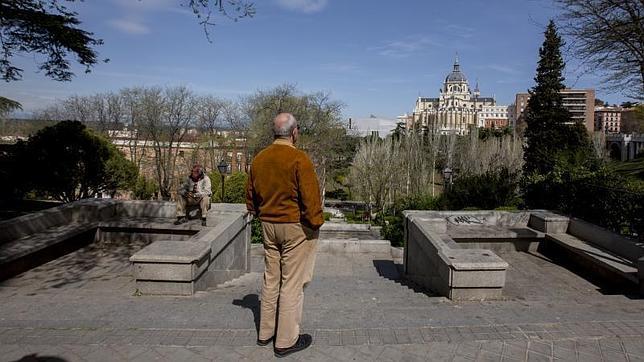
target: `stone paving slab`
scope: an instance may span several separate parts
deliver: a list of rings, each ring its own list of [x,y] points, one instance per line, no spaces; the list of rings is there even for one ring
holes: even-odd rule
[[[310,350],[294,356],[296,360],[556,360],[644,360],[644,300],[635,298],[576,274],[538,254],[510,253],[501,255],[509,264],[505,295],[500,300],[488,301],[453,302],[400,280],[398,261],[385,254],[321,254],[317,258],[314,280],[305,292],[303,329],[314,336],[315,344]],[[54,356],[68,361],[135,360],[263,360],[272,358],[271,349],[254,346],[263,268],[261,254],[254,253],[250,274],[191,297],[137,296],[127,258],[146,244],[144,242],[95,244],[0,283],[0,361],[15,361],[35,353],[39,356]]]
[[[284,360],[312,361],[510,361],[644,361],[644,344],[640,338],[579,338],[550,341],[532,340],[500,341],[440,342],[397,344],[322,345],[316,341],[309,349],[289,357]],[[139,344],[135,342],[87,344],[63,343],[52,344],[0,344],[0,360],[5,361],[200,361],[261,361],[274,359],[271,347],[220,345],[216,343],[205,345],[179,344]]]

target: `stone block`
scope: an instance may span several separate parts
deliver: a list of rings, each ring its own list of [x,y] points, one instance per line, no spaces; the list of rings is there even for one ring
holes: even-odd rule
[[[144,263],[138,262],[133,264],[133,271],[134,275],[137,280],[149,280],[172,281],[194,281],[208,268],[208,255],[204,255],[203,259],[189,263]]]
[[[195,282],[176,282],[158,281],[136,280],[136,288],[140,293],[148,295],[187,295],[185,296],[193,295],[198,290],[200,290]]]
[[[548,211],[533,211],[530,215],[528,226],[536,230],[546,233],[564,233],[568,230],[569,224],[569,218],[564,216],[559,215]]]
[[[321,242],[326,242],[329,246],[329,253],[356,253],[360,251],[359,242],[358,240],[324,240]]]
[[[449,295],[448,297],[452,300],[479,300],[500,299],[502,296],[502,288],[451,288],[449,291]]]
[[[404,257],[404,248],[400,247],[391,247],[390,251],[393,259],[399,259]]]
[[[452,271],[452,277],[449,285],[453,288],[504,288],[506,277],[506,269],[501,270],[476,270],[458,271],[456,270]]]

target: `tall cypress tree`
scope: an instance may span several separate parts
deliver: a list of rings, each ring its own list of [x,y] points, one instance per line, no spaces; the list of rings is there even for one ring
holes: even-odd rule
[[[536,85],[529,91],[531,96],[528,102],[525,117],[527,128],[525,132],[526,144],[524,148],[524,175],[528,176],[535,173],[545,174],[553,170],[557,158],[567,154],[572,154],[589,145],[589,137],[583,125],[572,122],[571,114],[564,108],[560,91],[565,88],[563,73],[565,65],[560,49],[564,45],[554,23],[551,19],[545,31],[545,39],[539,51],[539,60],[535,79]]]

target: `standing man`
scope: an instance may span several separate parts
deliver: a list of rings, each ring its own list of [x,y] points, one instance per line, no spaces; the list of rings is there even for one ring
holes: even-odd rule
[[[206,219],[208,210],[210,206],[210,199],[212,192],[210,178],[206,175],[202,166],[196,163],[193,167],[190,174],[180,188],[177,203],[176,213],[177,219],[174,224],[177,225],[187,222],[186,213],[186,205],[199,205],[201,209],[202,226],[206,226]]]
[[[263,346],[274,340],[274,353],[278,358],[310,347],[313,338],[307,334],[299,334],[303,303],[303,290],[307,283],[311,281],[314,267],[318,231],[324,222],[317,178],[313,165],[306,153],[299,150],[294,146],[298,139],[299,131],[296,120],[291,113],[280,113],[273,121],[274,142],[258,154],[253,160],[246,189],[247,193],[246,200],[248,210],[261,220],[264,240],[265,262],[265,270],[261,298],[260,326],[257,344]]]

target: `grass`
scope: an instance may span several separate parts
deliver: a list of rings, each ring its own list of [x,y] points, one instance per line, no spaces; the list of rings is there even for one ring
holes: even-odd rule
[[[623,176],[631,178],[635,178],[641,181],[644,181],[644,157],[641,157],[630,161],[622,162],[612,162],[610,165],[611,169]]]

